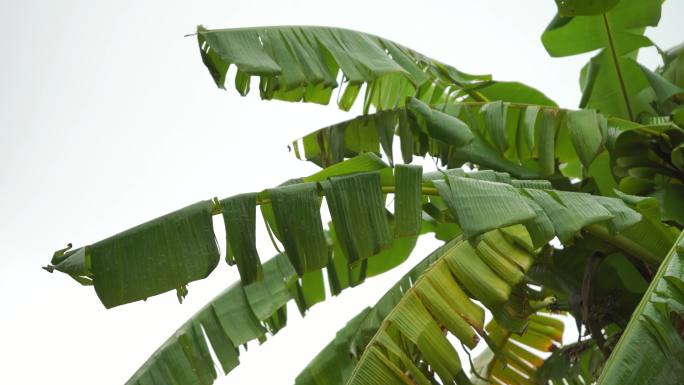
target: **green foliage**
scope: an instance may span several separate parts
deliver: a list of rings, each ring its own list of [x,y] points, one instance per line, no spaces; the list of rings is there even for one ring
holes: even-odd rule
[[[142,299],[173,289],[181,288],[189,282],[204,278],[218,265],[219,251],[214,237],[213,226],[211,218],[212,202],[203,201],[143,224],[94,244],[86,248],[92,262],[90,268],[96,293],[107,308]]]
[[[600,2],[591,2],[599,9],[604,8],[604,12],[580,12],[576,14],[589,14],[585,16],[563,16],[565,9],[561,6],[561,14],[556,16],[542,35],[542,42],[551,56],[567,56],[600,50],[583,69],[581,82],[583,96],[579,106],[593,108],[604,113],[627,119],[634,120],[642,114],[651,114],[652,110],[649,104],[654,97],[648,92],[649,82],[636,61],[637,51],[643,47],[651,46],[652,42],[643,35],[646,27],[657,25],[660,18],[661,4],[664,0],[621,0],[611,7],[601,6]],[[577,9],[581,9],[580,1],[569,2],[578,4]]]
[[[601,385],[630,383],[631,384],[676,384],[681,383],[681,374],[684,370],[684,341],[681,335],[681,323],[684,318],[684,232],[682,232],[660,267],[639,305],[634,312],[617,345],[607,361],[598,381]]]
[[[684,376],[684,127],[684,50],[681,45],[662,52],[663,65],[652,70],[635,61],[640,48],[654,45],[643,32],[659,22],[662,0],[555,0],[559,11],[542,35],[542,43],[553,57],[598,51],[579,76],[583,94],[578,110],[560,108],[541,92],[518,82],[496,82],[488,75],[470,75],[384,38],[339,28],[291,26],[209,30],[199,26],[197,34],[201,57],[217,86],[224,88],[230,65],[237,67],[233,86],[245,96],[256,76],[261,98],[328,104],[334,89],[339,88],[338,106],[349,111],[363,88],[363,115],[316,131],[292,143],[297,157],[317,164],[322,170],[262,191],[199,202],[88,246],[56,250],[47,271],[57,270],[94,289],[107,309],[176,289],[180,301],[187,293],[186,284],[208,276],[218,266],[219,254],[211,215],[221,215],[226,229],[226,263],[238,268],[241,280],[227,288],[178,329],[131,377],[127,385],[210,384],[218,377],[217,363],[226,374],[239,364],[240,346],[263,341],[286,326],[288,305],[293,300],[302,316],[318,302],[404,263],[421,235],[431,233],[446,243],[416,265],[374,305],[353,318],[296,378],[296,385],[379,384],[486,384],[585,383],[614,384],[679,383]],[[256,240],[257,205],[278,255],[262,263]],[[579,342],[562,345],[563,324],[554,313],[572,314],[581,333]],[[448,333],[469,353],[480,341],[488,346],[470,362],[460,362]],[[434,157],[436,172],[411,164],[415,157]],[[323,224],[321,208],[327,206],[332,222]],[[485,310],[494,318],[485,325]]]
[[[336,28],[314,27],[277,27],[210,30],[198,26],[198,40],[203,60],[219,88],[224,86],[226,73],[230,65],[234,63],[238,70],[235,81],[236,90],[243,95],[249,92],[251,75],[260,78],[259,90],[262,98],[328,104],[334,88],[338,88],[338,72],[343,74],[341,97],[338,102],[341,109],[349,110],[360,92],[362,84],[367,84],[363,108],[368,109],[371,105],[379,109],[391,108],[403,104],[405,97],[417,93],[422,94],[425,100],[440,99],[452,92],[467,94],[471,88],[491,79],[489,75],[470,75],[388,40],[367,34]]]

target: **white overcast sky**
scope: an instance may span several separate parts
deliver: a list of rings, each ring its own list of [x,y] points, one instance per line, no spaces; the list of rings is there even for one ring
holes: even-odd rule
[[[218,90],[201,62],[195,38],[183,38],[200,23],[213,28],[292,24],[330,25],[365,31],[389,38],[471,73],[493,73],[496,79],[521,81],[541,89],[563,106],[574,107],[579,99],[578,72],[589,56],[551,60],[538,39],[556,10],[553,0],[346,1],[342,2],[282,0],[276,1],[62,1],[1,0],[0,13],[0,324],[3,335],[0,350],[0,384],[121,384],[182,323],[213,296],[238,278],[236,270],[222,263],[208,279],[190,284],[186,303],[178,305],[174,292],[106,311],[91,288],[81,287],[65,275],[44,273],[39,267],[48,263],[53,251],[72,241],[75,246],[91,243],[147,220],[199,200],[259,190],[314,171],[313,165],[295,160],[285,145],[311,130],[354,116],[331,107],[261,101],[254,95],[243,98]],[[304,321],[291,309],[289,326],[263,346],[251,345],[239,368],[218,384],[288,384],[349,317],[373,302],[410,266],[406,265],[312,309]],[[668,0],[660,28],[647,33],[665,48],[684,39],[684,0]],[[437,244],[428,238],[419,244],[414,262]],[[263,258],[274,253],[269,242],[259,239]],[[659,63],[652,49],[643,56],[649,67]]]

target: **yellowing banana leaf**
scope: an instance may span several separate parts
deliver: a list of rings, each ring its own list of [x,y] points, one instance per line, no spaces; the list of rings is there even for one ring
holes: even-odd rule
[[[562,341],[562,336],[564,329],[564,322],[547,314],[541,312],[529,316],[527,330],[521,335],[514,334],[504,328],[494,320],[487,324],[486,329],[496,354],[492,348],[487,349],[474,358],[471,379],[474,385],[479,385],[499,383],[510,384],[536,384],[537,372],[544,363],[544,353],[558,346]]]
[[[467,275],[478,281],[486,293],[489,286],[496,285],[489,276],[481,276],[483,269],[489,269],[480,259],[481,254],[466,241],[453,240],[437,250],[416,266],[385,294],[373,308],[364,311],[354,319],[353,326],[356,330],[349,330],[351,323],[341,330],[336,337],[302,372],[297,378],[296,385],[321,384],[378,384],[385,383],[430,384],[439,379],[447,383],[470,384],[462,368],[456,352],[440,330],[444,328],[456,336],[464,345],[473,348],[482,335],[492,341],[485,333],[483,309],[470,299],[469,295],[478,300],[488,302],[483,296],[472,291],[473,283],[461,281],[461,275],[453,275],[461,269],[452,267],[454,261],[468,264],[475,260],[480,260]],[[490,239],[497,241],[496,250],[488,248],[492,260],[504,261],[506,257],[497,250],[512,250],[534,257],[501,235]],[[559,340],[562,333],[562,322],[558,332],[558,323],[540,322],[530,332],[542,336],[550,335],[554,341]],[[490,235],[501,234],[498,230],[486,235]],[[547,317],[532,316],[544,321]]]

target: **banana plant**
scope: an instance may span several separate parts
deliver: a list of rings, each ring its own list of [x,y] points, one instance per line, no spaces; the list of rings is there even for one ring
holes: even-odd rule
[[[551,56],[566,56],[599,50],[581,72],[582,98],[576,108],[562,108],[537,89],[517,82],[496,81],[489,75],[472,75],[389,40],[361,32],[329,27],[289,26],[224,29],[196,28],[200,57],[219,89],[231,84],[244,97],[254,86],[262,99],[327,104],[335,96],[339,108],[349,111],[360,97],[362,115],[313,132],[291,142],[297,159],[315,163],[321,170],[268,188],[225,198],[211,197],[91,244],[57,250],[45,270],[62,272],[85,286],[91,286],[107,309],[175,290],[180,302],[188,293],[187,284],[205,278],[219,266],[222,245],[227,265],[236,267],[241,277],[177,329],[126,382],[131,385],[208,385],[240,364],[241,346],[264,341],[287,325],[288,305],[292,301],[303,317],[312,306],[406,262],[419,237],[430,234],[445,243],[418,263],[374,304],[351,319],[293,381],[298,385],[433,384],[679,384],[684,376],[684,53],[681,45],[662,52],[663,65],[651,70],[637,63],[638,49],[655,45],[643,32],[658,23],[663,0],[556,0],[558,11],[541,38]],[[579,330],[579,341],[568,343],[562,339],[565,326],[559,315],[572,315]],[[264,222],[274,250],[257,247],[256,220]],[[222,216],[227,244],[217,245],[212,216]],[[428,169],[413,160],[432,158],[436,167]],[[470,358],[461,362],[458,350]]]

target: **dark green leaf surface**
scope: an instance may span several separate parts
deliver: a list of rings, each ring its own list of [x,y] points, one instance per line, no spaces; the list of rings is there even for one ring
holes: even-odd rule
[[[671,82],[657,73],[648,69],[644,65],[639,65],[645,75],[656,97],[658,102],[664,102],[676,95],[682,94],[684,93],[684,89]]]
[[[391,235],[384,205],[384,200],[381,189],[379,173],[366,173],[352,176],[346,176],[330,178],[328,183],[323,184],[326,199],[341,248],[349,263],[354,264],[375,254],[388,247],[391,242]]]
[[[91,268],[95,290],[103,304],[108,308],[139,300],[174,289],[181,288],[192,281],[205,278],[218,264],[219,254],[213,230],[211,201],[203,201],[158,218],[96,243],[90,246],[92,264]]]
[[[262,279],[263,277],[262,267],[256,247],[256,193],[248,193],[224,199],[219,202],[222,210],[222,214],[226,231],[227,246],[226,258],[229,264],[237,264],[238,269],[242,282],[247,284]]]
[[[400,237],[403,236],[417,235],[420,230],[422,210],[421,203],[422,194],[421,190],[422,174],[422,167],[409,165],[397,165],[395,169],[395,188],[396,188],[394,201],[395,217],[395,235]]]
[[[305,273],[320,269],[327,264],[328,247],[324,236],[320,213],[320,199],[316,183],[303,183],[270,190],[271,201],[276,222],[286,254],[297,272],[301,277]]]

